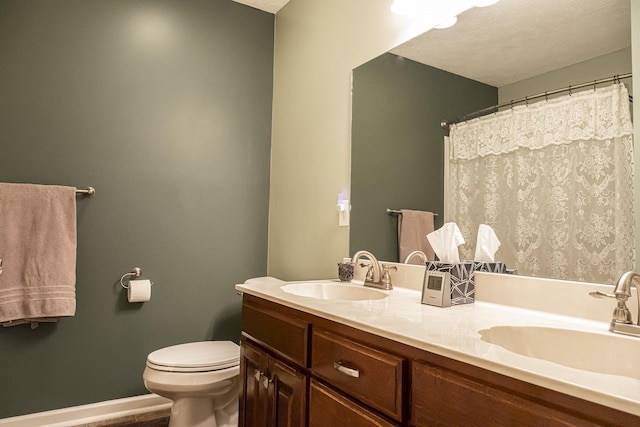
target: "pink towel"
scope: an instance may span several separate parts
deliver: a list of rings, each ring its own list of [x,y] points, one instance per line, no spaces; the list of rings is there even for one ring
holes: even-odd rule
[[[0,277],[0,321],[5,327],[30,322],[34,328],[40,322],[52,321],[61,316],[74,316],[76,307],[75,292],[76,245],[76,209],[75,188],[71,187],[0,183],[0,258],[2,262]]]
[[[416,250],[424,252],[428,260],[435,260],[435,254],[425,235],[434,231],[434,214],[431,212],[408,210],[402,209],[398,219],[399,262],[403,262],[407,255]]]

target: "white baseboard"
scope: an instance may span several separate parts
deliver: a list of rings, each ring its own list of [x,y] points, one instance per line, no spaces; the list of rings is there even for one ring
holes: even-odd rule
[[[147,394],[143,395],[66,408],[8,418],[0,419],[0,427],[68,427],[111,419],[164,410],[171,407],[171,400],[162,397],[154,394]]]

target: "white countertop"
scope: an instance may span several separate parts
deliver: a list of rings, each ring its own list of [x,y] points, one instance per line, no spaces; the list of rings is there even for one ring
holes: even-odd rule
[[[324,300],[293,295],[279,289],[286,283],[252,283],[235,285],[238,291],[249,294],[421,349],[534,384],[640,416],[640,379],[592,372],[573,368],[547,361],[514,353],[500,346],[483,341],[478,331],[496,326],[539,326],[608,334],[608,319],[597,321],[493,303],[476,299],[475,303],[442,308],[420,304],[421,291],[397,287],[389,292],[389,297],[381,300],[353,301]],[[638,370],[640,371],[640,338],[620,337],[637,343]],[[571,343],[567,342],[566,352],[572,352]],[[612,310],[615,303],[608,300]],[[617,363],[612,359],[606,363]]]

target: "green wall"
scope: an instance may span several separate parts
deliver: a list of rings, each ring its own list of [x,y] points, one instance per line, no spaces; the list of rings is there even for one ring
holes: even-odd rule
[[[1,0],[0,5],[0,181],[96,187],[97,193],[93,198],[78,197],[77,316],[31,330],[26,326],[0,328],[0,418],[146,393],[141,377],[147,354],[157,348],[188,341],[218,339],[240,339],[240,299],[233,286],[247,278],[266,274],[274,25],[274,16],[227,0]],[[122,274],[137,266],[154,282],[151,302],[130,305],[118,282]]]
[[[498,94],[496,88],[391,54],[384,54],[354,69],[353,73],[351,171],[351,200],[350,255],[361,249],[370,250],[379,260],[398,261],[397,217],[386,214],[386,208],[424,210],[438,213],[436,228],[441,226],[443,218],[444,154],[443,137],[449,133],[440,127],[441,119],[451,119],[496,103]]]
[[[600,56],[517,82],[499,88],[498,95],[500,104],[549,91],[601,79],[632,72],[632,54],[631,47]],[[633,90],[632,79],[623,79],[631,95]],[[592,90],[592,86],[576,90]],[[565,96],[566,92],[554,96]],[[610,83],[600,85],[606,87]]]

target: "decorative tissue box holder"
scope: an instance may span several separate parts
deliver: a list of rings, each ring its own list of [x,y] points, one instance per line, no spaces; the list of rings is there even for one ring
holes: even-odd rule
[[[473,261],[466,261],[454,264],[437,261],[426,261],[426,271],[436,271],[449,273],[450,281],[451,305],[456,305],[470,303],[474,303],[475,284],[474,280],[475,264]]]
[[[495,273],[500,273],[504,274],[508,272],[506,266],[503,262],[475,262],[475,271]]]

